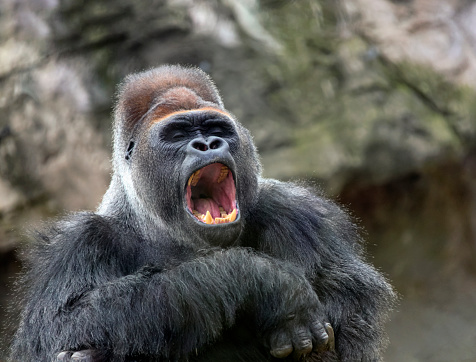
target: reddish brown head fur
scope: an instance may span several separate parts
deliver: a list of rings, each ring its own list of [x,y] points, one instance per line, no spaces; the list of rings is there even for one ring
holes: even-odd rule
[[[122,135],[130,133],[148,112],[150,116],[146,118],[150,121],[156,121],[162,119],[175,112],[209,107],[223,111],[223,103],[213,82],[206,73],[197,68],[185,68],[177,66],[166,65],[155,69],[128,76],[120,88],[115,113],[116,128],[122,128]]]

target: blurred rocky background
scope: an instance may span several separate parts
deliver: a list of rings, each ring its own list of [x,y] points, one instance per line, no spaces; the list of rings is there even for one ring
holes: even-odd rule
[[[369,255],[374,264],[387,274],[402,297],[388,327],[390,342],[385,361],[476,361],[476,3],[471,0],[261,0],[114,0],[92,1],[70,0],[0,0],[0,302],[3,346],[5,350],[15,321],[5,318],[5,309],[15,305],[10,289],[20,266],[16,248],[26,242],[25,231],[52,217],[70,211],[96,208],[108,184],[110,172],[111,132],[111,109],[116,86],[126,74],[168,62],[196,65],[213,75],[227,106],[253,133],[268,177],[309,180],[350,210],[365,230]]]

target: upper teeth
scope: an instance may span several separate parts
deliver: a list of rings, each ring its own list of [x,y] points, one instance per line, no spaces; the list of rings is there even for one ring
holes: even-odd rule
[[[217,183],[221,183],[228,175],[229,170],[227,166],[222,166],[220,172],[219,176],[217,180]]]
[[[202,169],[199,170],[193,173],[191,177],[189,178],[188,185],[195,186],[196,186],[201,176],[202,170]]]
[[[196,186],[202,175],[202,170],[204,169],[199,169],[191,175],[188,181],[188,185],[195,186]],[[216,181],[218,183],[220,183],[225,180],[228,175],[229,171],[228,167],[223,165],[224,166],[221,166],[220,172]]]

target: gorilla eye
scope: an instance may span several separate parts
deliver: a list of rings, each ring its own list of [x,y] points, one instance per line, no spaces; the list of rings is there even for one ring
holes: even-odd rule
[[[214,127],[210,129],[208,133],[213,136],[223,136],[225,132],[223,128],[219,127]]]
[[[160,138],[167,142],[180,142],[187,138],[189,133],[189,123],[182,122],[178,121],[175,121],[163,127],[160,132]]]
[[[227,123],[220,120],[209,120],[204,123],[204,125],[206,129],[206,134],[210,136],[215,136],[225,138],[233,136],[234,132],[234,128]]]
[[[175,131],[171,132],[170,137],[172,140],[176,140],[176,141],[184,139],[186,136],[186,132],[182,130],[173,130]]]

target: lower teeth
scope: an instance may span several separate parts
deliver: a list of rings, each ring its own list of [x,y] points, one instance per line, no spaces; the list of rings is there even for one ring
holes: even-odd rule
[[[201,221],[207,224],[218,224],[231,222],[235,221],[237,213],[236,209],[235,209],[229,214],[226,213],[223,208],[220,207],[220,211],[221,217],[212,218],[214,217],[212,217],[210,212],[208,210],[205,215],[201,213],[196,210],[191,211],[195,217]]]

